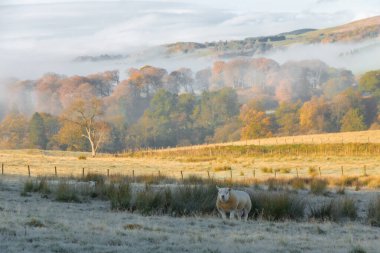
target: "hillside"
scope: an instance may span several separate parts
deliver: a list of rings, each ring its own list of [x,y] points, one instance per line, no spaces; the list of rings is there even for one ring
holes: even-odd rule
[[[223,41],[199,43],[195,42],[180,42],[164,45],[167,49],[167,54],[183,54],[194,53],[204,55],[211,55],[228,58],[239,56],[250,56],[265,53],[273,49],[279,48],[295,44],[330,43],[343,42],[341,43],[352,42],[361,42],[370,39],[378,38],[380,33],[380,16],[376,16],[369,18],[360,20],[339,26],[323,29],[302,29],[271,36],[249,37],[242,40]]]

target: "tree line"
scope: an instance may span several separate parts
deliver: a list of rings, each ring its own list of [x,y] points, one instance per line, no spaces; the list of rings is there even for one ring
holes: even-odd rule
[[[36,80],[9,80],[2,83],[6,96],[0,104],[0,147],[9,149],[28,148],[71,150],[91,150],[94,156],[99,149],[105,152],[120,152],[127,149],[176,146],[215,142],[222,142],[273,136],[346,131],[354,131],[379,128],[380,71],[371,71],[356,77],[349,70],[333,68],[318,60],[308,61],[288,62],[281,65],[271,59],[261,58],[257,59],[237,59],[226,62],[215,62],[211,67],[194,72],[186,67],[169,72],[165,69],[146,65],[140,69],[132,68],[127,71],[127,79],[120,80],[119,71],[108,71],[85,76],[65,76],[49,73]]]

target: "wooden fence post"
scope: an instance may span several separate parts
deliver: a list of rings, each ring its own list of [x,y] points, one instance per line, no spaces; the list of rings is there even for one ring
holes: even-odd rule
[[[232,167],[230,170],[230,178],[232,181]]]
[[[4,175],[4,164],[2,162],[2,175]]]
[[[31,177],[30,168],[29,164],[28,167],[28,176]]]
[[[182,181],[184,180],[183,171],[181,171],[181,175]]]
[[[109,178],[110,175],[109,170],[108,168],[107,170],[107,177]]]
[[[343,177],[344,173],[343,166],[341,166],[341,174]]]
[[[208,179],[210,179],[210,173],[208,169],[207,173],[208,175]]]
[[[297,179],[299,177],[298,168],[296,168]]]
[[[319,168],[319,175],[321,178],[321,168],[319,166],[318,170]]]
[[[135,172],[136,171],[132,170],[132,177],[134,180],[135,176]]]
[[[84,179],[85,172],[85,168],[83,166],[82,171],[82,176]]]
[[[55,165],[55,177],[57,177],[57,167]]]
[[[276,178],[277,173],[277,169],[274,170],[275,178]]]
[[[159,169],[158,173],[158,177],[161,177],[161,174]]]
[[[253,176],[255,179],[255,167],[253,170]]]

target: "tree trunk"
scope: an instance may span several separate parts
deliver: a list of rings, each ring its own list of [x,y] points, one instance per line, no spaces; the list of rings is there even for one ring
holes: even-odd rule
[[[95,157],[96,155],[96,149],[94,143],[90,138],[89,140],[91,145],[91,149],[92,157]]]

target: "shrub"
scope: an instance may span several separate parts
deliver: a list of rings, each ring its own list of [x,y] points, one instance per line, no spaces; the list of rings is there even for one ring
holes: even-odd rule
[[[324,194],[327,188],[328,182],[326,180],[320,179],[313,179],[310,184],[310,189],[311,193],[318,195]]]
[[[360,246],[355,246],[348,252],[351,253],[366,253],[365,249]]]
[[[339,200],[338,200],[334,203],[336,204],[335,206],[334,213],[335,217],[334,217],[336,221],[338,221],[343,218],[347,218],[351,220],[353,220],[357,218],[357,208],[355,203],[353,199],[348,198],[344,198]]]
[[[167,213],[171,202],[171,194],[172,196],[170,189],[159,190],[155,191],[149,187],[144,190],[138,193],[137,194],[136,198],[135,207],[140,213],[144,215],[161,214]]]
[[[336,199],[329,202],[325,203],[320,206],[316,208],[310,208],[310,218],[318,219],[325,221],[325,220],[340,221],[344,219],[348,219],[353,220],[357,218],[357,208],[354,201],[349,198],[343,198],[341,199]]]
[[[313,177],[317,176],[317,169],[314,167],[309,167],[308,170],[309,175]]]
[[[104,184],[105,182],[106,176],[103,175],[98,173],[88,173],[85,177],[80,180],[83,181],[92,181],[96,183],[97,184]]]
[[[55,193],[55,198],[57,201],[64,202],[73,202],[80,203],[81,201],[75,188],[71,185],[64,181],[61,181],[58,185],[58,186]]]
[[[282,168],[281,167],[280,172],[284,174],[289,174],[291,172],[291,168]]]
[[[368,221],[372,226],[376,226],[380,227],[380,197],[376,197],[378,198],[372,200],[369,205],[368,208]]]
[[[78,160],[86,160],[87,158],[87,157],[83,155],[79,155],[81,156],[78,156]]]
[[[108,196],[110,200],[111,205],[111,209],[116,210],[129,210],[131,207],[131,203],[132,195],[131,188],[129,184],[130,183],[121,183],[117,185],[113,184],[110,185],[108,191]]]
[[[301,178],[295,178],[291,179],[290,183],[293,189],[298,190],[302,190],[306,188],[305,185],[305,180]]]
[[[252,203],[253,217],[260,217],[269,220],[275,221],[279,220],[292,219],[302,219],[304,216],[305,202],[300,199],[295,195],[288,193],[277,193],[259,192],[251,195]]]
[[[45,227],[45,226],[40,220],[33,218],[31,220],[25,223],[25,225],[32,227]]]
[[[42,178],[34,181],[30,180],[27,180],[24,184],[23,190],[22,194],[26,195],[26,193],[31,192],[38,192],[43,194],[47,194],[51,193],[51,191],[48,185],[47,180],[46,178]]]
[[[277,178],[268,178],[266,182],[268,186],[268,190],[271,191],[275,191],[279,190],[283,188],[283,185],[281,181],[276,179]]]
[[[262,170],[261,171],[264,173],[273,173],[273,169],[272,168],[264,167],[260,169]]]
[[[213,169],[215,172],[222,171],[228,171],[232,170],[231,166],[221,166],[217,167],[213,168]]]
[[[208,180],[196,175],[190,175],[182,181],[184,182],[182,183],[187,184],[193,184],[191,185],[198,184],[203,184],[208,183]]]
[[[171,215],[176,216],[195,214],[203,214],[210,213],[214,212],[217,192],[216,186],[214,184],[210,184],[205,186],[181,186],[175,189],[172,193],[171,198],[170,209]]]
[[[316,219],[324,221],[328,220],[332,220],[333,214],[333,201],[328,202],[324,203],[318,207],[312,206],[310,206],[310,218]]]

